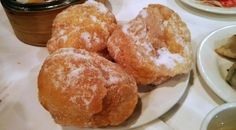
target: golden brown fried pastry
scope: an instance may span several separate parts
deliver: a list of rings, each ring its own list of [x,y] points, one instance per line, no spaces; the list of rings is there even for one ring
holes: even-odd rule
[[[117,64],[113,63],[102,57],[94,53],[83,50],[78,50],[70,48],[63,48],[51,54],[45,61],[40,71],[38,79],[39,99],[44,108],[49,111],[56,122],[63,125],[70,125],[82,127],[99,127],[111,125],[112,126],[118,125],[125,121],[133,112],[136,106],[137,100],[138,99],[136,82],[134,78],[126,73]]]
[[[72,6],[63,11],[57,15],[53,23],[52,34],[52,38],[48,41],[47,45],[49,52],[52,52],[58,50],[56,49],[71,47],[79,49],[85,49],[89,51],[96,52],[103,51],[106,47],[105,43],[107,42],[108,38],[113,31],[116,25],[116,21],[114,15],[101,3],[93,1],[90,0],[83,4],[80,4]]]
[[[174,76],[178,74],[188,73],[192,66],[192,57],[191,42],[190,33],[186,25],[176,13],[170,9],[162,5],[156,4],[152,4],[145,8],[141,11],[137,17],[126,24],[116,28],[109,39],[107,44],[109,53],[113,57],[115,61],[126,69],[126,71],[134,76],[138,84],[142,85],[151,84],[159,84]]]

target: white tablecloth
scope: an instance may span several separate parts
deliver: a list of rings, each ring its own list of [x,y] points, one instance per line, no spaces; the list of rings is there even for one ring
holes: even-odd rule
[[[195,130],[199,130],[202,121],[206,114],[215,107],[219,105],[225,103],[213,93],[199,75],[195,66],[191,74],[190,86],[188,90],[178,104],[175,106],[167,113],[160,118],[140,128],[136,128],[139,130]],[[211,32],[219,28],[229,25],[236,24],[236,15],[221,15],[204,12],[190,7],[181,3],[179,0],[111,0],[110,2],[114,13],[119,21],[127,21],[133,18],[137,15],[139,10],[146,6],[150,3],[159,3],[165,5],[169,7],[178,13],[186,23],[190,30],[191,31],[193,48],[195,52],[203,39],[205,37]],[[13,30],[9,30],[10,25],[1,6],[0,13],[1,17],[0,24],[5,25],[5,27],[2,25],[0,29],[6,29],[8,33],[9,31],[13,34]],[[4,48],[9,50],[3,50],[2,51],[0,47],[0,53],[3,52],[9,51],[13,47],[17,47],[21,48],[21,46],[27,47],[29,45],[22,44],[14,45],[5,45],[0,43],[0,46],[5,46]],[[16,39],[10,39],[6,42],[20,42]],[[2,37],[6,37],[7,32],[6,34],[0,34],[0,39]],[[40,52],[40,48],[35,50]],[[30,47],[28,47],[30,52]],[[1,55],[0,58],[1,61]]]

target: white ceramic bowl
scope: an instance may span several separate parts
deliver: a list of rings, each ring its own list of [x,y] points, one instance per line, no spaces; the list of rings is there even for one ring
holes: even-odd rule
[[[211,130],[207,128],[211,125],[211,123],[214,121],[219,123],[215,125],[214,126],[213,130],[221,130],[223,128],[219,128],[219,127],[224,127],[222,126],[227,127],[228,127],[227,125],[228,123],[236,120],[236,102],[232,103],[230,103],[224,104],[220,106],[217,107],[208,113],[206,117],[204,119],[201,125],[201,130]],[[236,124],[235,127],[228,130],[236,130]],[[216,128],[215,127],[218,127],[218,128],[218,129]],[[234,123],[235,125],[235,122]]]
[[[231,67],[233,64],[233,62],[219,55],[215,52],[215,49],[223,45],[232,35],[236,34],[236,25],[230,25],[232,26],[227,26],[219,29],[215,31],[210,34],[204,39],[199,47],[197,57],[197,65],[199,72],[210,88],[212,90],[221,98],[225,101],[228,102],[236,102],[236,92],[225,80],[226,77],[228,73],[227,69]]]

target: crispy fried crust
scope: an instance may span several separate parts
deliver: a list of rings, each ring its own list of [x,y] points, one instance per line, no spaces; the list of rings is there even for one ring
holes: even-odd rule
[[[215,49],[215,51],[219,54],[228,58],[236,59],[236,43],[235,45],[236,41],[236,35],[234,35],[228,39],[225,44],[224,44],[218,48]]]
[[[134,111],[137,101],[137,87],[134,78],[126,73],[117,65],[94,53],[88,52],[84,50],[78,50],[70,48],[64,48],[66,49],[61,49],[53,53],[46,59],[41,69],[38,77],[39,99],[43,107],[50,112],[55,121],[56,122],[63,125],[70,125],[82,127],[99,127],[111,125],[114,126],[124,122]]]
[[[116,20],[113,14],[101,3],[93,1],[89,1],[83,4],[74,5],[66,9],[57,15],[53,23],[52,34],[52,35],[51,39],[47,42],[47,47],[50,53],[55,51],[58,49],[62,48],[71,47],[79,49],[85,49],[89,51],[96,52],[104,50],[106,47],[105,43],[107,42],[108,38],[113,31],[116,25]]]
[[[156,4],[152,4],[142,10],[136,18],[132,20],[128,23],[120,26],[116,28],[109,39],[107,44],[109,53],[113,57],[116,62],[125,68],[127,72],[128,72],[134,76],[138,84],[142,85],[151,84],[159,84],[176,75],[189,72],[192,66],[192,57],[191,42],[190,33],[186,25],[176,13],[170,9],[162,5]]]

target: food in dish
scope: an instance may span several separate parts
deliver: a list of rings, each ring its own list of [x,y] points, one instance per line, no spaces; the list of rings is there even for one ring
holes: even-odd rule
[[[47,45],[49,52],[53,52],[61,48],[71,47],[79,49],[85,49],[89,51],[95,52],[99,52],[104,50],[105,48],[106,50],[106,43],[110,35],[113,31],[116,25],[116,20],[113,14],[101,3],[90,0],[83,4],[81,4],[75,5],[68,8],[57,15],[53,23],[52,34],[52,38],[48,41]]]
[[[57,14],[59,13],[66,8],[76,3],[80,3],[83,1],[79,0],[57,0],[54,2],[46,3],[20,3],[15,0],[1,0],[2,7],[3,7],[6,14],[16,37],[17,38],[24,43],[36,46],[46,46],[47,41],[50,39],[51,35],[51,30],[53,21]],[[28,2],[28,0],[24,1]]]
[[[136,18],[127,23],[116,28],[109,39],[107,45],[108,50],[110,54],[116,62],[122,66],[127,72],[134,76],[136,80],[139,85],[155,84],[159,84],[176,75],[180,74],[187,73],[191,70],[192,66],[192,57],[191,40],[190,33],[186,25],[176,13],[172,10],[162,5],[156,4],[152,4],[143,9]]]
[[[228,58],[231,58],[236,59],[236,35],[232,35],[234,36],[230,37],[226,43],[226,44],[223,45],[215,50],[218,54],[224,56]]]
[[[225,58],[236,59],[236,35],[234,35],[232,36],[231,37],[227,39],[226,43],[221,46],[220,47],[215,49],[215,52],[222,56],[227,57]],[[236,63],[235,63],[228,69],[228,73],[226,77],[226,80],[229,85],[236,88]]]
[[[200,0],[202,3],[207,4],[212,6],[221,7],[236,7],[236,0]]]
[[[230,85],[236,89],[236,63],[234,63],[230,68],[228,71],[228,73],[226,79],[226,80],[229,84]]]
[[[109,125],[114,126],[118,125],[125,121],[133,112],[136,106],[138,98],[136,82],[134,78],[123,71],[123,69],[116,64],[94,53],[86,51],[86,50],[70,48],[63,48],[51,54],[45,61],[40,71],[38,79],[39,99],[44,108],[49,111],[56,122],[63,125],[70,125],[82,127],[100,127]]]

